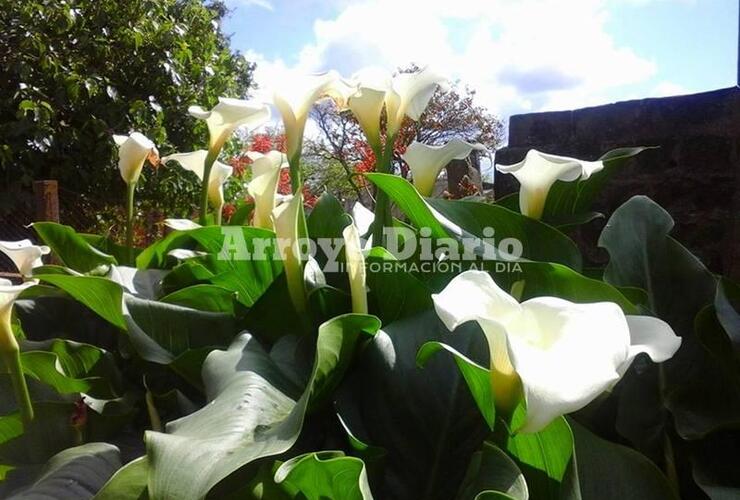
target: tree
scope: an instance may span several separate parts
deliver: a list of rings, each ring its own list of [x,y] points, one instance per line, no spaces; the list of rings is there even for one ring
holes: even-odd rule
[[[472,142],[480,142],[492,151],[503,143],[504,129],[503,123],[483,107],[475,104],[475,91],[466,86],[456,86],[448,91],[437,90],[418,123],[406,118],[394,146],[393,168],[406,178],[408,169],[401,157],[407,146],[414,140],[435,145],[442,144],[456,137]],[[372,150],[365,140],[363,133],[351,112],[338,110],[333,101],[323,101],[314,107],[311,116],[319,131],[318,136],[307,141],[307,155],[329,161],[337,162],[344,170],[346,176],[353,179],[356,197],[364,198],[364,183],[355,174],[374,170],[375,159]],[[401,71],[414,71],[419,68],[413,67]]]
[[[69,189],[89,199],[105,199],[122,191],[111,134],[137,129],[149,137],[166,153],[173,150],[190,151],[206,144],[206,125],[187,116],[189,104],[214,105],[218,96],[245,97],[251,84],[253,65],[229,48],[229,41],[219,27],[227,11],[221,0],[204,6],[201,0],[23,0],[0,0],[0,28],[3,33],[0,60],[3,76],[0,80],[0,183],[6,192],[0,197],[0,214],[12,208],[33,179],[56,178],[62,189]],[[156,171],[157,182],[141,182],[137,200],[172,214],[190,209],[182,200],[190,199],[197,186],[173,167]],[[150,169],[144,177],[153,176]]]

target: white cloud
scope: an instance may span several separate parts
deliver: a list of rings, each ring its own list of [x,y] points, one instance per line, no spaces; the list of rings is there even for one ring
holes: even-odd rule
[[[608,0],[373,0],[361,0],[344,6],[334,18],[315,20],[313,38],[304,45],[294,66],[279,60],[267,60],[259,54],[247,53],[248,58],[257,62],[256,80],[264,89],[288,78],[289,71],[312,72],[335,69],[348,76],[365,65],[385,66],[391,69],[414,62],[421,65],[429,64],[476,89],[479,103],[504,116],[516,112],[572,108],[604,102],[615,88],[646,81],[656,73],[656,64],[641,57],[628,47],[618,47],[606,30]]]
[[[274,8],[272,4],[269,0],[232,0],[233,4],[240,5],[247,7],[251,7],[253,6],[262,8],[270,11],[274,11]]]
[[[681,85],[671,82],[667,81],[663,81],[656,85],[652,90],[649,97],[664,97],[680,95],[690,94],[691,90]]]

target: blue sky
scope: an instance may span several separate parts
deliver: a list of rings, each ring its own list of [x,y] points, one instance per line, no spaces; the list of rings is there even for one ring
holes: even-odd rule
[[[258,63],[256,79],[264,89],[296,72],[310,73],[335,68],[347,76],[367,65],[392,68],[412,62],[432,65],[455,80],[476,88],[479,102],[504,118],[518,112],[566,109],[635,98],[691,93],[736,85],[738,0],[310,0],[226,0],[233,12],[223,27],[232,35],[232,45]]]

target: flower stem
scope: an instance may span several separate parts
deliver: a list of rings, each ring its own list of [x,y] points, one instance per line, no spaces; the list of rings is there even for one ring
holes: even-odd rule
[[[300,166],[300,147],[298,151],[294,156],[289,159],[290,178],[291,184],[291,190],[294,196],[302,189],[302,176]]]
[[[212,167],[218,156],[220,149],[214,150],[209,149],[204,164],[203,178],[202,182],[200,204],[200,211],[199,220],[201,225],[203,226],[207,225],[208,201],[208,192],[210,175]]]
[[[11,328],[9,318],[6,320],[0,318],[0,354],[11,378],[12,385],[17,405],[18,405],[24,429],[28,429],[34,417],[34,412],[33,407],[23,372],[19,347]]]
[[[134,264],[134,240],[133,236],[134,214],[134,198],[136,183],[132,181],[132,183],[127,184],[127,207],[126,230],[126,245],[129,264]]]
[[[389,208],[389,196],[378,187],[376,197],[375,212],[375,216],[372,233],[373,245],[376,246],[386,247],[384,228],[391,226],[391,214]],[[389,173],[392,156],[395,137],[389,137],[382,155],[376,155],[376,171],[382,173]]]

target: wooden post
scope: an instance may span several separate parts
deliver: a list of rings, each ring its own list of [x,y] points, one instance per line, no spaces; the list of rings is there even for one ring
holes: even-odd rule
[[[41,180],[33,182],[33,187],[35,202],[35,216],[37,221],[45,221],[60,222],[59,211],[58,184],[56,180]]]

